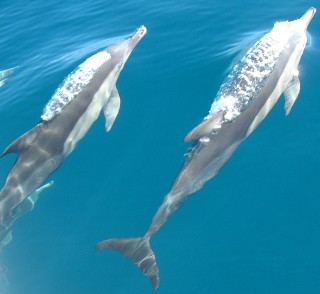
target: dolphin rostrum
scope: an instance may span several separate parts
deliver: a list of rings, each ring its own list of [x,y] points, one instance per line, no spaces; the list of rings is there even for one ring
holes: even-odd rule
[[[116,86],[116,82],[123,67],[133,49],[146,33],[146,28],[142,25],[128,38],[116,44],[112,45],[90,57],[66,78],[45,107],[39,124],[13,142],[4,152],[2,156],[12,152],[18,153],[17,161],[9,173],[0,194],[0,226],[13,216],[15,208],[38,187],[46,180],[48,176],[58,168],[69,154],[73,151],[77,144],[84,136],[103,110],[106,120],[106,131],[110,130],[117,116],[120,106],[120,98]]]
[[[300,85],[298,77],[298,65],[306,44],[307,39],[306,28],[316,12],[316,8],[310,8],[300,19],[293,21],[278,22],[270,32],[266,34],[255,43],[232,68],[230,73],[220,88],[209,112],[202,122],[186,136],[185,141],[194,141],[194,145],[186,157],[184,163],[163,203],[158,210],[144,236],[139,238],[118,238],[102,241],[96,245],[96,249],[111,249],[119,251],[136,264],[151,281],[154,288],[158,288],[159,282],[158,269],[155,256],[149,244],[150,239],[165,223],[172,214],[180,207],[187,197],[202,188],[205,183],[216,175],[221,168],[228,160],[242,141],[251,133],[266,116],[277,101],[283,92],[285,97],[285,114],[288,115],[299,93]]]

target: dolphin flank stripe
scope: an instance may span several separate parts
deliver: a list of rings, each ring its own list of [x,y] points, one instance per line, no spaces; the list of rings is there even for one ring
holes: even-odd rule
[[[282,93],[286,94],[285,113],[289,113],[298,96],[300,88],[300,83],[297,75],[299,62],[307,41],[306,29],[317,9],[311,7],[300,19],[293,21],[277,22],[271,31],[260,38],[244,55],[234,66],[219,90],[208,114],[203,122],[190,131],[184,141],[194,141],[192,148],[188,153],[182,166],[169,192],[153,218],[150,225],[144,235],[139,238],[118,238],[105,240],[97,244],[97,249],[108,249],[117,250],[136,264],[150,280],[155,290],[159,285],[158,267],[155,256],[150,246],[150,239],[167,221],[172,214],[179,208],[189,196],[203,187],[206,182],[215,176],[232,155],[241,143],[259,124],[266,116],[278,100]]]

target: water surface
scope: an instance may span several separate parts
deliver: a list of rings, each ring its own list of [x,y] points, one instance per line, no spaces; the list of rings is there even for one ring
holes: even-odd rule
[[[9,284],[3,293],[22,294],[152,293],[150,283],[133,264],[115,252],[101,252],[94,249],[96,242],[111,237],[141,235],[161,203],[181,165],[189,145],[183,144],[183,138],[207,113],[214,97],[235,55],[230,48],[248,36],[271,29],[275,21],[297,19],[312,5],[320,9],[318,1],[301,0],[289,1],[203,1],[151,1],[143,0],[121,1],[69,1],[53,0],[49,2],[34,0],[28,2],[3,0],[0,13],[1,58],[0,69],[20,66],[0,90],[0,149],[4,149],[10,142],[38,123],[44,106],[66,75],[86,58],[115,38],[129,34],[140,25],[147,25],[148,33],[132,54],[118,81],[118,89],[122,100],[121,111],[110,134],[105,133],[103,116],[99,119],[60,169],[47,180],[55,180],[55,185],[43,193],[33,212],[20,219],[14,227],[14,239],[1,255],[0,264],[8,269],[5,274]],[[282,98],[262,124],[241,146],[215,179],[211,181],[179,210],[152,240],[160,271],[160,287],[156,293],[231,293],[320,293],[320,216],[319,177],[320,108],[318,87],[320,79],[320,17],[318,11],[309,29],[312,40],[302,57],[300,71],[301,93],[290,115],[284,118]],[[0,179],[3,183],[16,155],[10,155],[0,161]]]

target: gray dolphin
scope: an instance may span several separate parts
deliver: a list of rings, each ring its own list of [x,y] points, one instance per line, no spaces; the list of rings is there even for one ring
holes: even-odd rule
[[[106,240],[97,244],[96,249],[111,249],[119,251],[136,264],[151,281],[154,288],[158,288],[159,282],[158,268],[155,257],[149,243],[150,239],[165,223],[172,214],[180,207],[187,197],[202,188],[207,181],[216,175],[221,168],[228,160],[242,141],[250,134],[267,115],[283,92],[285,97],[285,114],[289,113],[299,93],[300,87],[298,76],[298,65],[306,44],[307,39],[306,28],[316,12],[316,8],[310,8],[300,19],[289,22],[278,22],[270,32],[266,34],[255,43],[232,68],[230,73],[220,88],[209,112],[202,123],[195,128],[186,136],[185,141],[194,141],[194,145],[187,155],[183,165],[163,203],[158,210],[144,236],[140,238],[118,238]]]
[[[103,110],[106,118],[106,131],[110,130],[118,113],[120,105],[120,98],[116,86],[117,79],[126,61],[134,48],[146,33],[146,28],[142,25],[127,39],[119,43],[112,45],[90,57],[84,62],[71,74],[65,80],[55,93],[44,109],[41,122],[32,129],[17,139],[4,151],[3,156],[11,152],[19,153],[19,155],[15,164],[9,173],[0,194],[0,226],[12,217],[15,208],[38,187],[46,180],[48,176],[58,168],[69,154],[73,151],[77,144],[84,136]]]

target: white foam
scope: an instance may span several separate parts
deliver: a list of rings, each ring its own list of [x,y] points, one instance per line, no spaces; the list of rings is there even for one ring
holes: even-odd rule
[[[69,75],[67,77],[62,84],[56,91],[50,100],[46,105],[43,112],[41,118],[46,121],[53,119],[56,115],[60,113],[62,109],[72,101],[83,89],[92,79],[96,71],[106,62],[111,58],[110,54],[104,50],[90,57],[86,60],[73,72]]]

